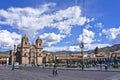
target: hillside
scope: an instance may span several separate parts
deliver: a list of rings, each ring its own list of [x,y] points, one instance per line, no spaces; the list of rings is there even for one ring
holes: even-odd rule
[[[113,52],[119,50],[120,50],[120,44],[116,44],[110,47],[108,47],[100,48],[99,50],[104,52],[107,51]]]
[[[0,53],[5,54],[9,54],[9,51],[5,51],[7,52],[0,52]]]
[[[112,46],[102,47],[104,48],[99,48],[100,53],[101,51],[106,52],[107,51],[111,52],[115,51],[120,50],[120,44],[116,44]],[[53,53],[59,54],[57,53],[61,54],[59,53],[65,53],[70,54],[81,53],[78,51],[58,51]],[[87,50],[89,51],[84,51],[84,53],[94,53],[94,50]]]

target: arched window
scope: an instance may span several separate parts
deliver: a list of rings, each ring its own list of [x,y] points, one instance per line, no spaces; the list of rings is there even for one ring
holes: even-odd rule
[[[41,54],[38,55],[41,57]]]
[[[27,56],[25,52],[24,56],[26,57]]]
[[[41,43],[39,43],[39,46],[41,46]]]
[[[27,45],[27,42],[25,42],[25,45]]]

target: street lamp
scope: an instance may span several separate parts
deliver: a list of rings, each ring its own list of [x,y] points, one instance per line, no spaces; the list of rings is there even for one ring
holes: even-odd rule
[[[16,52],[15,54],[16,45],[14,45],[14,50],[13,54],[14,58],[13,59],[13,63],[12,70],[14,70],[15,65],[14,64],[16,60]]]
[[[14,45],[14,63],[16,60],[16,54],[15,49],[16,51],[16,45]]]
[[[84,60],[83,51],[84,45],[83,40],[80,45],[82,57],[82,70],[84,70]]]

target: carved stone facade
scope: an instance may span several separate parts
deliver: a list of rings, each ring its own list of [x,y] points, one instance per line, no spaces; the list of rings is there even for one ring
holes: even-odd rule
[[[43,48],[42,47],[42,40],[38,38],[35,42],[35,44],[30,44],[29,41],[28,37],[24,36],[23,35],[21,42],[14,51],[13,51],[12,55],[15,56],[14,60],[12,60],[10,61],[18,62],[21,64],[25,64],[23,65],[29,64],[34,65],[38,65],[42,64],[42,54],[43,56],[42,52]],[[13,55],[14,52],[16,54]],[[14,62],[10,62],[12,63]]]

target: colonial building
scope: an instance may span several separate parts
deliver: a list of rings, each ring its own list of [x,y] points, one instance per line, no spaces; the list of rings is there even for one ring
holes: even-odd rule
[[[20,62],[18,63],[26,65],[27,64],[38,65],[42,64],[42,49],[43,51],[42,44],[42,40],[40,38],[36,39],[35,44],[30,44],[29,41],[28,37],[24,36],[23,36],[20,44],[16,46],[14,46],[14,50],[10,51],[10,63],[13,64],[15,62]]]
[[[78,64],[79,66],[83,63],[81,62],[84,61],[84,65],[89,65],[87,64],[91,65],[89,64],[93,65],[102,64],[106,64],[110,65],[112,63],[120,63],[120,49],[119,51],[111,52],[107,53],[109,52],[105,53],[106,52],[100,52],[96,54],[93,53],[89,54],[85,53],[87,54],[75,53],[77,54],[64,54],[66,53],[60,54],[53,54],[51,53],[47,54],[46,58],[46,62],[50,62],[48,61],[51,60],[55,62],[60,65],[68,65],[66,66],[71,65],[77,66]]]
[[[0,64],[8,64],[9,62],[9,55],[4,53],[0,53]]]

